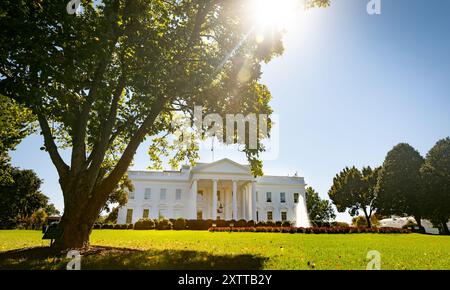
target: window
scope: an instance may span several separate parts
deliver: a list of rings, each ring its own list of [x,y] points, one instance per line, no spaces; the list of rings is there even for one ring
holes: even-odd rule
[[[282,211],[281,214],[281,220],[283,221],[287,221],[287,212],[286,211]]]
[[[259,195],[257,190],[256,192],[256,202],[260,201],[259,200],[259,196],[258,198]]]
[[[267,214],[267,219],[268,221],[272,221],[273,219],[273,212],[272,211],[268,211]]]
[[[160,219],[168,217],[167,216],[167,209],[159,209],[159,217]]]
[[[203,218],[203,212],[201,211],[197,211],[197,220],[202,220]]]
[[[181,196],[182,192],[181,189],[176,189],[176,198],[175,196],[176,200],[181,200]]]
[[[133,192],[129,192],[128,195],[128,199],[130,200],[134,200],[135,196],[135,193]]]
[[[222,201],[220,199],[220,191],[217,191],[217,198],[218,202]]]
[[[167,189],[163,188],[161,188],[160,191],[160,200],[166,200],[166,195]]]
[[[256,211],[256,221],[259,221],[259,211]]]
[[[286,196],[285,192],[281,192],[280,195],[280,201],[281,203],[285,203],[286,201]]]
[[[203,191],[201,190],[200,189],[197,193],[197,201],[202,201],[203,199]]]
[[[132,222],[133,209],[127,209],[126,220],[126,224],[131,224]]]
[[[266,202],[272,202],[272,196],[271,192],[267,192],[266,195]]]
[[[145,191],[144,199],[147,200],[149,200],[151,197],[151,188],[146,188]]]
[[[149,209],[144,209],[143,212],[143,218],[145,219],[149,217]]]
[[[174,218],[177,219],[182,217],[181,214],[181,209],[174,209]]]
[[[298,203],[299,199],[299,193],[294,193],[294,203]]]

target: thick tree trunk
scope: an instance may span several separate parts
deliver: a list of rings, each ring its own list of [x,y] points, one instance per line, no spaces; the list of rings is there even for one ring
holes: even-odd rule
[[[84,248],[89,247],[89,238],[93,225],[97,219],[103,206],[104,206],[108,195],[100,195],[93,192],[87,193],[87,188],[82,186],[84,182],[79,179],[73,182],[69,188],[63,187],[64,198],[65,202],[64,213],[59,225],[62,235],[55,241],[54,246],[63,249]]]

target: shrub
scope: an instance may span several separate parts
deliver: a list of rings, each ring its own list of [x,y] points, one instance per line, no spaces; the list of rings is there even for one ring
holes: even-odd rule
[[[114,229],[114,224],[110,223],[106,223],[108,224],[104,224],[102,227],[102,229]]]
[[[176,230],[185,230],[187,226],[187,222],[186,219],[182,218],[178,218],[178,220],[177,218],[173,224],[173,229]]]
[[[159,219],[156,225],[156,229],[159,230],[171,230],[173,227],[173,225],[171,221],[167,219]]]
[[[246,227],[247,225],[247,221],[243,219],[238,220],[235,224],[235,227]]]
[[[291,227],[292,225],[290,221],[285,221],[283,222],[282,222],[281,226],[284,227]]]
[[[267,221],[266,224],[267,227],[271,227],[275,226],[275,223],[272,221]]]
[[[255,222],[252,220],[251,220],[247,222],[247,227],[254,227],[255,226]]]
[[[127,227],[127,229],[134,229],[134,225],[132,224],[128,224]]]
[[[150,230],[155,228],[155,222],[151,219],[139,219],[134,225],[134,229],[137,230]]]
[[[102,228],[102,224],[100,223],[94,223],[93,228],[94,229],[101,229]]]
[[[119,229],[124,230],[122,229],[127,229],[127,225],[125,224],[115,224],[114,227],[114,229]]]

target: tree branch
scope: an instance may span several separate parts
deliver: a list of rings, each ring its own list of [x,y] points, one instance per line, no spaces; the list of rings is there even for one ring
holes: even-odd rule
[[[59,153],[49,126],[48,122],[42,113],[38,110],[34,110],[35,114],[37,115],[38,119],[44,138],[44,143],[47,150],[53,163],[57,169],[59,175],[61,179],[64,179],[67,175],[70,169],[68,165],[64,162]]]
[[[116,118],[118,110],[118,104],[122,95],[123,91],[125,87],[125,77],[121,76],[112,99],[109,113],[106,121],[101,131],[99,141],[96,145],[92,153],[92,158],[90,157],[88,158],[92,160],[89,167],[90,174],[88,175],[94,177],[90,182],[92,186],[93,186],[97,177],[99,169],[104,159],[105,154],[108,148],[110,138],[113,131],[114,126],[116,123]]]
[[[165,105],[166,100],[161,98],[156,100],[154,105],[146,118],[143,123],[136,132],[128,144],[124,152],[115,167],[107,177],[103,181],[99,186],[98,189],[99,190],[98,194],[103,195],[108,195],[115,187],[119,181],[126,172],[130,163],[132,161],[136,151],[141,143],[142,143],[149,130]]]

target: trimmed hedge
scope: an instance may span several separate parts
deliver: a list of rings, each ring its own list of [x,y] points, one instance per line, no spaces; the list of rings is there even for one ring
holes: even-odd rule
[[[173,222],[173,229],[176,230],[186,230],[187,226],[187,222],[186,219],[182,218],[179,218]]]
[[[129,229],[133,229],[133,224],[114,224],[110,223],[104,224],[100,223],[96,223],[93,225],[93,229]]]
[[[355,227],[317,227],[313,228],[281,227],[274,226],[266,227],[259,226],[257,227],[213,227],[209,228],[210,232],[267,232],[287,233],[322,234],[338,234],[361,233],[370,233],[391,234],[410,233],[411,231],[407,229],[397,228],[377,228]]]
[[[148,230],[155,229],[155,221],[151,219],[139,219],[134,225],[134,230]]]
[[[173,227],[173,223],[168,219],[161,219],[157,221],[155,227],[158,230],[171,230]]]

